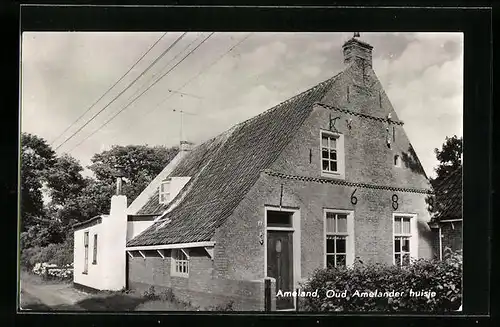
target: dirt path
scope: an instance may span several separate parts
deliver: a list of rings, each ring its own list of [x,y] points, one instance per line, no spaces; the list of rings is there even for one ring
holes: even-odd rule
[[[87,298],[89,295],[74,289],[71,284],[65,283],[51,283],[41,282],[34,278],[22,276],[26,278],[21,278],[21,293],[20,297],[21,301],[21,309],[28,309],[55,310],[63,309],[70,310],[82,310],[76,303]]]

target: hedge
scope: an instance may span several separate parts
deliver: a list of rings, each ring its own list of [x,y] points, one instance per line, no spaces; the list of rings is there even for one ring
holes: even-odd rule
[[[462,252],[452,252],[448,250],[443,261],[419,259],[406,267],[399,267],[392,265],[357,263],[348,268],[339,268],[319,269],[315,271],[310,279],[301,285],[300,292],[306,292],[304,297],[299,297],[299,306],[301,311],[312,311],[319,312],[330,311],[361,312],[372,311],[395,312],[401,313],[410,312],[443,312],[456,310],[461,306],[462,290]]]
[[[59,266],[64,266],[73,263],[73,244],[72,240],[68,240],[63,243],[55,244],[50,244],[44,247],[37,246],[21,250],[21,256],[20,260],[21,266],[31,270],[37,263],[44,263],[55,264]]]

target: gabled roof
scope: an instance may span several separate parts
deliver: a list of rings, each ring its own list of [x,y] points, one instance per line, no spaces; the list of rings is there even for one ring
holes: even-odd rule
[[[436,203],[439,210],[433,220],[462,219],[462,168],[460,167],[452,172],[444,179],[440,183],[433,188],[436,195]]]
[[[335,76],[296,96],[236,126],[222,134],[194,148],[179,164],[170,176],[190,176],[191,180],[168,206],[159,204],[157,191],[137,214],[161,214],[168,210],[166,214],[143,232],[128,242],[126,246],[140,246],[208,241],[213,237],[215,231],[233,211],[259,177],[261,171],[268,168],[277,158],[283,149],[290,141],[295,133],[312,111],[313,104],[321,100],[342,72]]]

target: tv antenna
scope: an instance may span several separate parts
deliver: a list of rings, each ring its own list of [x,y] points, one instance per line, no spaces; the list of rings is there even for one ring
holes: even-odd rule
[[[174,109],[171,111],[175,112],[179,112],[180,114],[180,141],[184,141],[183,136],[183,114],[194,115],[192,116],[198,115],[193,113],[192,113],[181,110]]]

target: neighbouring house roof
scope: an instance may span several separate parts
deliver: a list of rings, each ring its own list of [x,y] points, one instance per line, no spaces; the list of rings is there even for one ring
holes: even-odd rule
[[[462,168],[460,167],[451,173],[437,185],[434,188],[434,192],[436,196],[436,200],[439,210],[433,218],[433,221],[452,219],[462,219]]]
[[[107,215],[99,215],[92,218],[82,222],[77,223],[73,225],[73,230],[75,230],[75,231],[80,229],[90,227],[101,223],[103,217],[107,217]]]
[[[259,177],[261,171],[270,167],[312,111],[313,104],[320,101],[331,88],[334,82],[343,72],[292,98],[236,126],[214,138],[196,147],[179,163],[170,176],[188,176],[192,178],[179,194],[167,205],[159,204],[158,190],[136,214],[166,214],[143,232],[127,242],[127,246],[141,246],[209,241],[216,230],[233,211]]]

